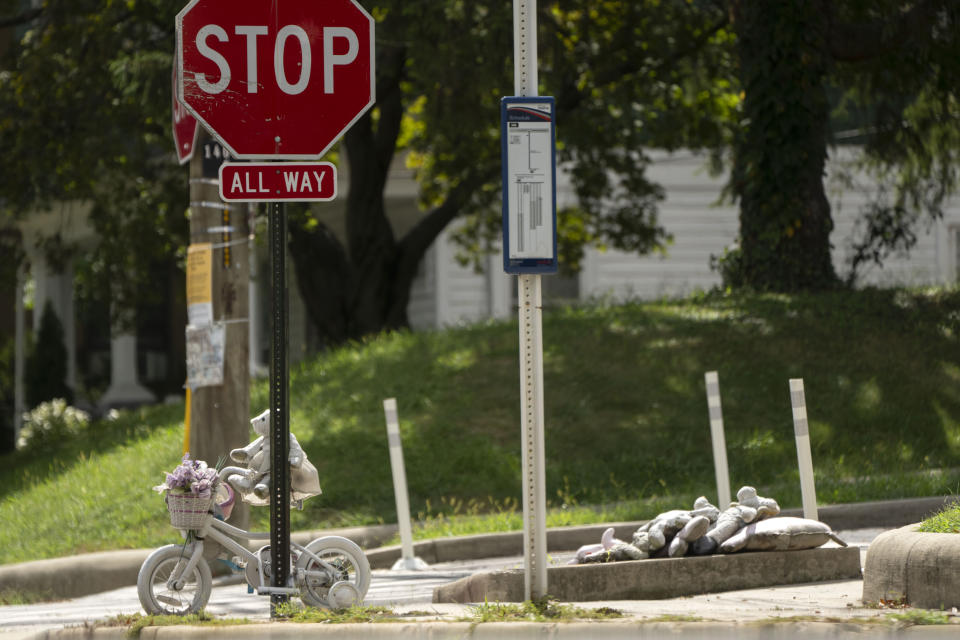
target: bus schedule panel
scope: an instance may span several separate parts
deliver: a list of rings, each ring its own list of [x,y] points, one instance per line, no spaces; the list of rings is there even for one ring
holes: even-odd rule
[[[557,272],[556,201],[556,162],[555,103],[553,97],[504,97],[501,102],[502,150],[504,272],[511,274],[552,274]]]

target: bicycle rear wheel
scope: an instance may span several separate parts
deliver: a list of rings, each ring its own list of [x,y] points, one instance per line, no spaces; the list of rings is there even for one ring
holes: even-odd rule
[[[301,553],[296,566],[298,575],[302,575],[303,579],[298,584],[302,601],[310,607],[341,608],[361,604],[369,587],[371,575],[369,561],[359,546],[345,538],[334,536],[315,539],[306,546],[307,550],[324,562],[325,567],[307,553]],[[339,593],[337,598],[331,598],[331,588],[342,582],[350,583],[353,588],[346,589],[340,588],[333,590]]]
[[[202,557],[191,573],[181,578],[184,584],[182,589],[169,588],[167,583],[171,576],[182,571],[189,559],[190,555],[183,546],[171,544],[160,548],[151,553],[142,565],[138,575],[137,586],[139,599],[146,613],[153,615],[184,615],[200,611],[208,602],[212,587],[212,576],[208,565]]]

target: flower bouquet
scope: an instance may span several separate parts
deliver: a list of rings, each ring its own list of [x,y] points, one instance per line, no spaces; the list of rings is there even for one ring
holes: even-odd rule
[[[172,526],[179,529],[198,529],[202,526],[213,504],[215,491],[220,480],[216,469],[208,467],[204,461],[190,459],[190,454],[186,453],[183,457],[181,464],[170,473],[166,473],[166,482],[153,488],[160,493],[166,492],[166,500]]]

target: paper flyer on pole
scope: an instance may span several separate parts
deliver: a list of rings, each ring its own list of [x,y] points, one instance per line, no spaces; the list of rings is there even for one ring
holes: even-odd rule
[[[223,385],[224,376],[225,326],[221,323],[201,326],[186,326],[186,346],[187,386],[193,389],[200,387]]]
[[[211,243],[199,243],[188,246],[186,292],[187,298],[188,324],[194,326],[201,326],[213,324],[212,285],[212,257],[213,251]]]

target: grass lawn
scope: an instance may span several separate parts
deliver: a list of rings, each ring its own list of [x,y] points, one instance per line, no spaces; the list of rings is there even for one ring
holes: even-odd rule
[[[703,376],[705,371],[719,371],[732,488],[751,483],[786,507],[801,505],[788,379],[804,378],[819,503],[823,504],[960,492],[960,290],[945,290],[872,290],[812,295],[703,295],[677,300],[618,305],[599,304],[547,311],[544,320],[547,487],[552,525],[651,517],[666,508],[689,508],[697,495],[716,496]],[[324,493],[293,514],[294,529],[396,521],[382,404],[384,397],[397,397],[412,509],[425,523],[421,536],[520,528],[520,417],[517,326],[515,320],[432,332],[387,334],[310,359],[291,372],[291,427],[319,471]],[[154,546],[179,538],[168,523],[161,497],[150,490],[181,458],[183,405],[124,412],[117,421],[93,423],[85,432],[40,452],[22,451],[0,460],[0,562],[5,563],[104,549]],[[257,414],[269,404],[265,380],[252,385],[251,412]],[[269,509],[257,509],[254,524],[265,529]]]

